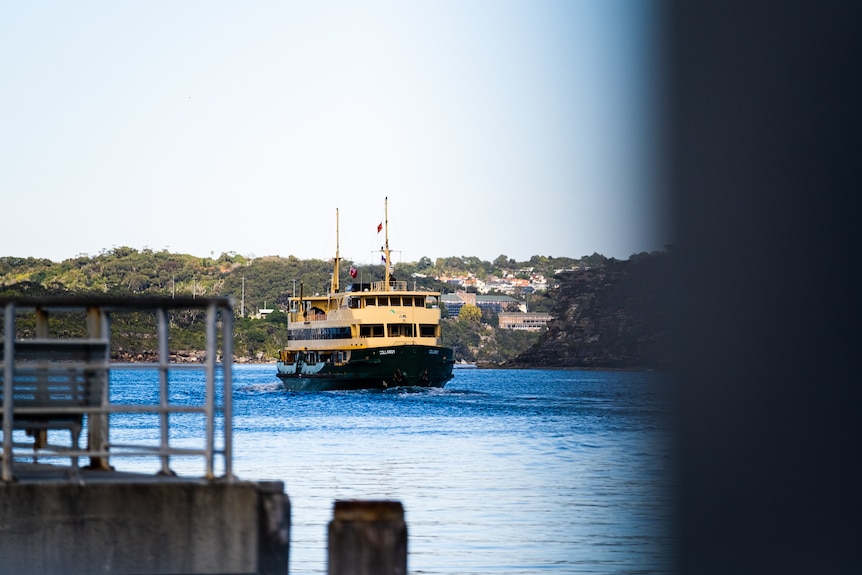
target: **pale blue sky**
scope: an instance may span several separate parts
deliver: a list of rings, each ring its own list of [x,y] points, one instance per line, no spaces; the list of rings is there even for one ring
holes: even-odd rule
[[[652,110],[657,82],[653,4],[631,0],[495,0],[342,2],[338,1],[149,1],[27,2],[0,0],[0,189],[2,193],[0,255],[45,257],[57,261],[122,245],[206,256],[232,250],[241,254],[330,258],[335,249],[335,207],[340,209],[341,255],[360,262],[375,261],[385,196],[389,196],[390,244],[402,261],[466,254],[490,260],[501,254],[523,261],[534,254],[577,257],[595,252],[623,259],[636,252],[660,249],[666,242],[658,227],[653,174],[658,138]]]

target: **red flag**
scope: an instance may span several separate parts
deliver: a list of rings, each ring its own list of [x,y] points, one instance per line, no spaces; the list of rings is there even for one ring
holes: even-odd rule
[[[355,278],[357,275],[357,271],[355,267],[351,266],[349,270],[349,273],[350,277]]]
[[[383,228],[383,224],[381,223],[379,223],[377,227],[377,233],[379,233],[381,232]]]

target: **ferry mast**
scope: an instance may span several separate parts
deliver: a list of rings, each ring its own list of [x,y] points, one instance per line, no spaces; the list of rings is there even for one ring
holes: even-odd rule
[[[385,260],[384,288],[387,292],[391,290],[390,281],[390,252],[388,240],[388,195],[385,199],[385,242],[384,246],[382,250],[384,254]]]
[[[331,285],[331,292],[336,294],[339,290],[339,266],[340,262],[339,247],[339,215],[338,208],[336,208],[336,250]]]

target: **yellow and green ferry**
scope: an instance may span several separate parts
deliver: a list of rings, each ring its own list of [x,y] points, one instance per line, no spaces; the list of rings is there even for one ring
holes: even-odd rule
[[[288,313],[288,344],[280,351],[276,373],[288,391],[308,391],[382,389],[401,386],[442,387],[453,377],[453,349],[442,346],[441,331],[440,293],[408,289],[407,282],[394,279],[390,273],[391,264],[388,234],[388,202],[387,198],[385,244],[381,249],[385,263],[383,280],[366,283],[354,283],[342,292],[339,283],[340,261],[336,228],[336,253],[330,291],[324,295],[305,296],[301,284],[299,296],[290,297]]]

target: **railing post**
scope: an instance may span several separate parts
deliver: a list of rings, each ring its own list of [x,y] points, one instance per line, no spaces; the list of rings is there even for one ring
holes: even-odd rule
[[[37,307],[35,311],[35,334],[36,338],[48,338],[49,331],[48,330],[48,313],[41,307]]]
[[[213,301],[207,306],[206,317],[206,403],[205,409],[206,413],[206,476],[209,480],[214,478],[214,444],[215,428],[214,424],[215,408],[215,370],[217,349],[216,340],[216,323],[217,307]]]
[[[222,329],[222,347],[223,351],[222,360],[223,392],[222,398],[223,410],[224,459],[225,471],[225,478],[229,480],[233,479],[232,470],[232,373],[233,351],[233,311],[229,306],[221,309]]]
[[[5,308],[4,327],[4,353],[3,357],[4,363],[3,396],[3,424],[2,481],[13,481],[12,466],[12,455],[13,403],[13,389],[15,354],[14,344],[15,340],[15,303],[8,303]]]
[[[48,325],[49,319],[49,314],[41,307],[35,308],[35,337],[41,339],[47,339],[49,336],[49,329]],[[47,443],[47,429],[34,429],[32,432],[34,439],[34,453],[37,448],[43,448]],[[47,369],[42,368],[38,371],[37,376],[39,380],[38,387],[42,396],[46,394],[45,388],[47,387],[48,381]]]
[[[170,476],[175,475],[169,467],[169,403],[168,373],[169,363],[169,328],[166,308],[159,306],[156,311],[157,317],[159,367],[158,371],[159,375],[160,436],[161,464],[160,474]]]
[[[333,519],[328,525],[328,575],[407,575],[407,531],[402,503],[395,501],[336,501],[334,505]]]
[[[88,451],[99,453],[106,451],[109,440],[109,434],[108,413],[91,413],[87,415],[88,437]],[[86,309],[86,321],[89,340],[97,340],[110,341],[108,321],[104,311],[100,307],[92,306]],[[101,384],[99,404],[103,408],[107,406],[109,396],[107,371],[110,360],[110,346],[106,346],[106,357],[102,358],[105,373],[101,373],[95,376]],[[89,469],[104,470],[111,470],[107,457],[90,455]]]

